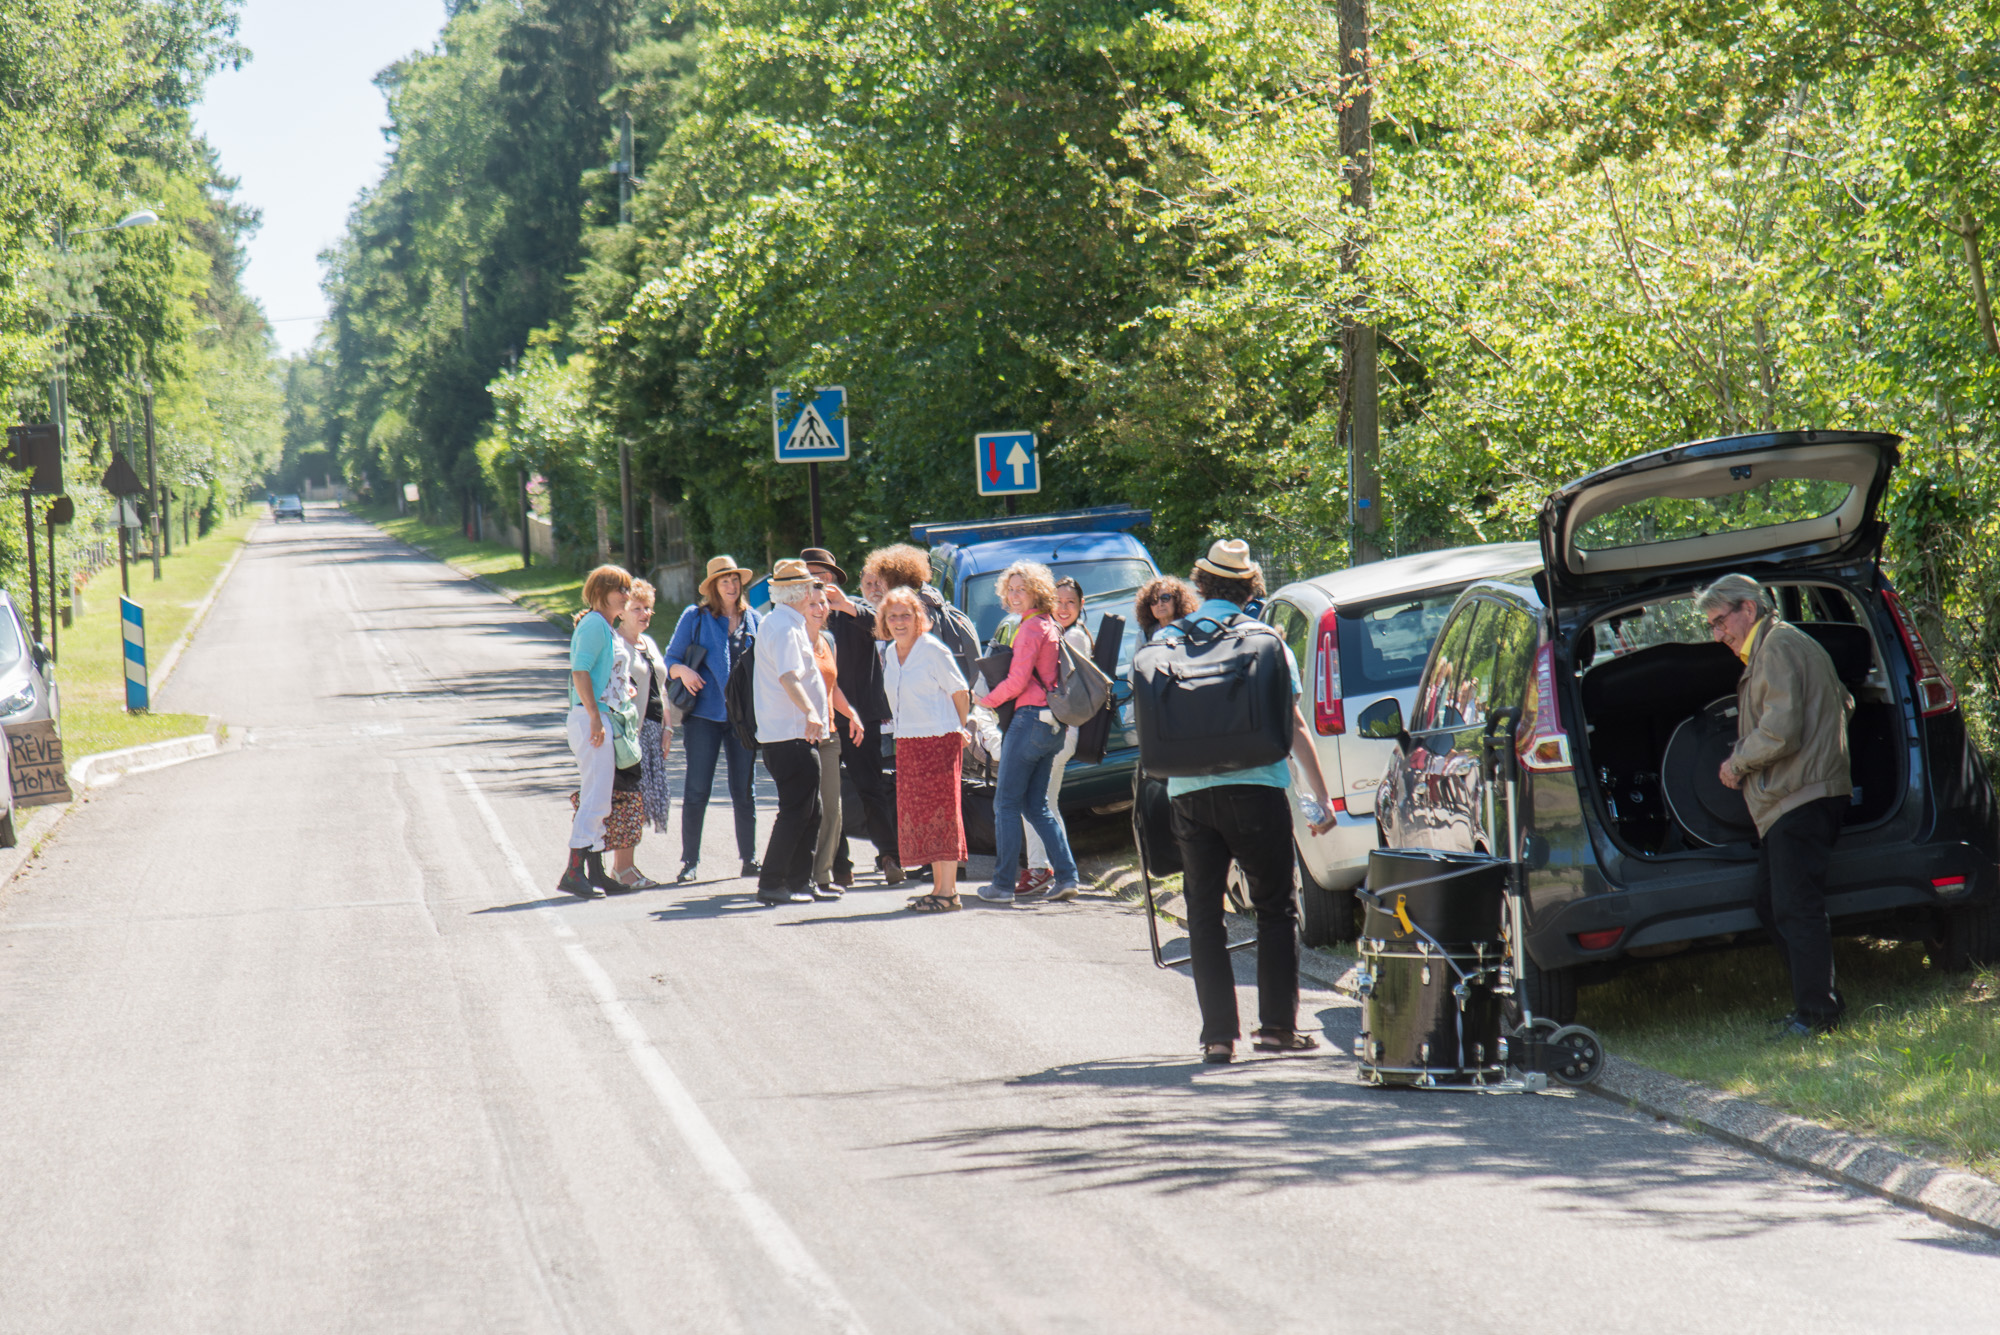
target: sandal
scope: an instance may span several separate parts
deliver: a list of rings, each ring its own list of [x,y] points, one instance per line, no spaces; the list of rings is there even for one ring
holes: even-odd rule
[[[620,875],[627,885],[638,891],[647,891],[667,888],[666,884],[653,879],[635,867]]]
[[[938,913],[959,910],[962,906],[957,895],[945,896],[930,894],[910,899],[908,904],[909,910],[921,913]]]
[[[1297,1053],[1315,1050],[1319,1045],[1318,1040],[1311,1035],[1292,1031],[1258,1030],[1253,1034],[1255,1050],[1261,1052]]]
[[[1202,1044],[1203,1060],[1205,1064],[1228,1064],[1233,1062],[1233,1041],[1217,1041]]]

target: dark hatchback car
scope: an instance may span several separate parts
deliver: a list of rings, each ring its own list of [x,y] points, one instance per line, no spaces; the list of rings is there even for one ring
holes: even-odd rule
[[[1518,705],[1523,854],[1528,866],[1528,997],[1536,1013],[1566,1022],[1574,1016],[1577,985],[1605,978],[1623,961],[1728,945],[1761,931],[1753,907],[1756,837],[1740,798],[1722,787],[1715,772],[1733,742],[1738,659],[1711,637],[1691,598],[1696,588],[1731,570],[1755,576],[1774,597],[1781,615],[1826,648],[1856,705],[1848,728],[1854,787],[1829,871],[1828,906],[1837,932],[1927,942],[1945,968],[1991,962],[2000,952],[2000,816],[1983,762],[1968,738],[1954,690],[1881,570],[1878,506],[1898,457],[1894,435],[1802,431],[1702,441],[1648,453],[1584,477],[1554,493],[1541,514],[1542,569],[1473,585],[1458,599],[1429,657],[1410,719],[1386,708],[1374,726],[1399,738],[1376,801],[1384,845],[1505,851],[1505,791],[1485,778],[1480,758],[1489,712]]]

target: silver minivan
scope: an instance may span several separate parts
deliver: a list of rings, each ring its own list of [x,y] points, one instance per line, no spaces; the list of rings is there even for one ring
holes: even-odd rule
[[[1379,846],[1374,810],[1376,789],[1397,746],[1393,738],[1369,737],[1368,722],[1394,702],[1402,717],[1411,717],[1416,689],[1433,643],[1460,592],[1474,581],[1538,570],[1542,553],[1534,542],[1462,547],[1407,556],[1337,571],[1288,584],[1272,593],[1260,617],[1280,631],[1296,658],[1303,678],[1300,705],[1313,735],[1335,810],[1336,829],[1324,838],[1309,838],[1303,816],[1294,809],[1294,839],[1300,869],[1302,934],[1309,946],[1354,939],[1354,888],[1363,881],[1370,851]]]

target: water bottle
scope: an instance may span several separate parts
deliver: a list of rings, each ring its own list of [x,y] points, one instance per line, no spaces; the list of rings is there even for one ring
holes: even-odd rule
[[[1296,797],[1298,809],[1309,826],[1317,826],[1324,823],[1329,818],[1326,809],[1309,793],[1301,792]]]

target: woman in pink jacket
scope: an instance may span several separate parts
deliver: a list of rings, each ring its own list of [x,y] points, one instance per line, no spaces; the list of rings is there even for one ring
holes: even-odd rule
[[[994,798],[996,868],[992,882],[978,890],[979,898],[991,902],[1027,902],[1050,897],[1070,899],[1078,888],[1078,870],[1062,824],[1048,800],[1049,778],[1056,755],[1063,746],[1066,730],[1046,709],[1047,691],[1055,684],[1060,632],[1054,620],[1055,590],[1051,570],[1037,563],[1017,562],[1000,575],[997,589],[1004,604],[1023,619],[1013,638],[1011,666],[1006,678],[979,703],[990,708],[1012,701],[1016,707],[1002,743]],[[1035,828],[1048,854],[1053,874],[1052,881],[1035,884],[1017,893],[1017,870],[1022,848],[1024,819]]]

